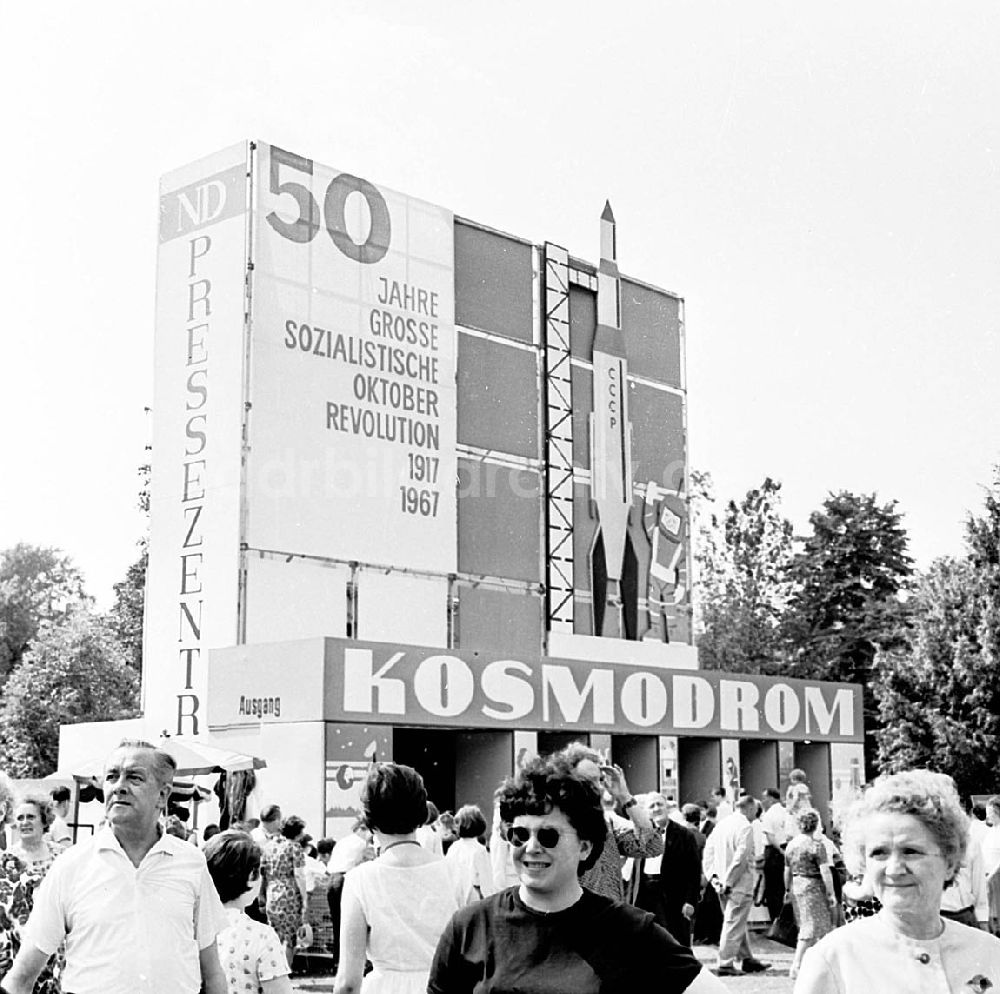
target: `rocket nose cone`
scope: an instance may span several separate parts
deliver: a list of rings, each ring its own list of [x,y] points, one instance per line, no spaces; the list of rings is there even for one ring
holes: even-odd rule
[[[615,219],[613,213],[609,200],[607,200],[601,216],[601,221],[608,221],[614,223]]]

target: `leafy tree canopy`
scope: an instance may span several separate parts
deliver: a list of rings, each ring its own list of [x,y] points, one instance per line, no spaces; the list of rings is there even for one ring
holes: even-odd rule
[[[897,635],[901,595],[914,570],[907,552],[908,538],[894,500],[880,505],[875,495],[858,495],[845,491],[828,495],[821,508],[810,515],[811,532],[790,564],[789,577],[794,590],[783,626],[791,674],[799,677],[867,683],[878,647],[890,645]]]
[[[151,466],[147,463],[139,466],[137,472],[140,482],[137,505],[147,518],[147,532],[138,543],[139,557],[128,569],[124,578],[114,585],[115,601],[107,616],[108,623],[127,653],[129,663],[137,672],[141,672],[144,615],[144,602],[148,557],[148,518],[150,507]]]
[[[127,655],[104,620],[83,609],[71,612],[66,618],[43,622],[33,644],[7,682],[0,708],[0,767],[14,777],[43,777],[56,770],[59,725],[87,721],[111,720],[134,717],[139,711],[139,677],[127,661]]]
[[[731,500],[720,510],[715,503],[712,482],[709,475],[696,473],[692,475],[696,546],[695,556],[696,572],[695,595],[697,643],[703,668],[743,672],[766,673],[779,671],[779,622],[790,592],[787,573],[792,554],[792,525],[781,513],[781,484],[767,476],[760,487],[749,490],[740,502]]]
[[[88,603],[82,576],[69,557],[57,549],[21,543],[0,553],[0,684],[21,659],[43,622],[54,620]]]
[[[148,559],[147,540],[140,541],[140,555],[127,571],[124,579],[114,585],[115,601],[107,615],[107,623],[125,651],[128,662],[137,672],[141,672],[145,588]]]
[[[1000,643],[1000,475],[985,497],[983,514],[970,516],[966,525],[967,555],[963,557],[937,560],[917,584],[899,644],[879,656],[874,681],[881,727],[878,736],[879,765],[887,771],[922,765],[951,774],[963,793],[995,793],[1000,785]]]

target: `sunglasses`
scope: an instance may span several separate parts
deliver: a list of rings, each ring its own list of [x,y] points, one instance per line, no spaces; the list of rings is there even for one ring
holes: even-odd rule
[[[533,830],[523,826],[517,826],[507,825],[504,831],[504,837],[511,845],[520,847],[527,844],[533,834],[540,845],[546,849],[553,849],[557,847],[563,834],[559,829],[551,826],[544,826]]]

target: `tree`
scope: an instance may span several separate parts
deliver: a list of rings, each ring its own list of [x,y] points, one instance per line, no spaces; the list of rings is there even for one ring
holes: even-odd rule
[[[85,593],[82,576],[69,557],[59,550],[21,543],[0,553],[0,684],[18,664],[43,622],[54,620],[90,602]]]
[[[909,606],[909,620],[899,645],[879,657],[873,683],[882,726],[878,735],[878,761],[887,771],[922,765],[950,773],[963,793],[995,793],[1000,762],[1000,474],[987,492],[983,515],[968,517],[966,528],[967,556],[938,560],[919,581]]]
[[[706,615],[720,598],[728,577],[732,571],[724,540],[721,518],[716,499],[713,480],[710,473],[691,469],[689,481],[690,532],[692,537],[692,606],[693,628],[699,642],[707,627]]]
[[[869,774],[873,772],[881,719],[873,688],[873,671],[878,651],[890,652],[899,645],[905,626],[906,607],[900,595],[906,591],[913,572],[912,561],[907,552],[908,538],[894,500],[880,505],[875,495],[859,495],[844,491],[829,494],[821,508],[810,515],[812,530],[790,566],[790,578],[795,587],[783,625],[788,676],[859,683],[864,687],[865,756]]]
[[[879,705],[878,759],[880,768],[888,771],[927,766],[951,774],[962,792],[994,792],[1000,756],[1000,673],[995,660],[982,644],[983,633],[995,624],[1000,605],[982,597],[982,577],[968,560],[941,559],[919,581],[911,603],[911,622],[905,643],[879,656],[872,686]]]
[[[696,528],[695,579],[696,629],[701,664],[704,668],[753,673],[772,673],[780,670],[779,649],[780,620],[790,592],[786,573],[792,556],[792,525],[780,514],[781,484],[767,476],[760,487],[748,491],[740,503],[730,500],[721,514],[714,505],[711,477],[696,472],[692,477]]]
[[[812,530],[791,562],[789,576],[794,588],[783,627],[791,675],[815,679],[868,683],[877,650],[892,647],[900,631],[901,596],[914,569],[907,553],[908,538],[894,501],[879,505],[875,495],[857,495],[844,491],[828,496],[821,508],[810,515]]]
[[[42,777],[56,770],[59,724],[136,717],[139,701],[139,680],[124,651],[104,619],[79,608],[62,619],[43,622],[31,647],[8,680],[0,710],[0,767],[14,777]]]
[[[137,671],[141,673],[145,587],[148,561],[148,541],[144,538],[139,542],[140,556],[129,568],[124,579],[114,585],[115,601],[106,617],[107,623],[126,653],[127,662]]]
[[[128,569],[124,579],[114,585],[115,601],[107,615],[108,623],[127,653],[129,663],[137,672],[141,672],[143,635],[145,587],[148,564],[148,535],[144,535],[138,543],[139,557]],[[146,464],[139,467],[140,489],[137,502],[140,509],[148,516],[150,504],[150,465]]]

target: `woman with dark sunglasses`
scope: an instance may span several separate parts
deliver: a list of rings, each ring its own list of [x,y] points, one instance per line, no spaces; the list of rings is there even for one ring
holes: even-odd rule
[[[607,830],[599,790],[592,781],[576,774],[556,759],[535,759],[503,784],[497,795],[504,837],[510,843],[520,884],[458,911],[439,941],[428,986],[429,994],[499,994],[516,990],[522,994],[628,994],[648,986],[653,977],[661,994],[724,994],[726,988],[645,912],[582,888],[579,876],[599,857]]]

